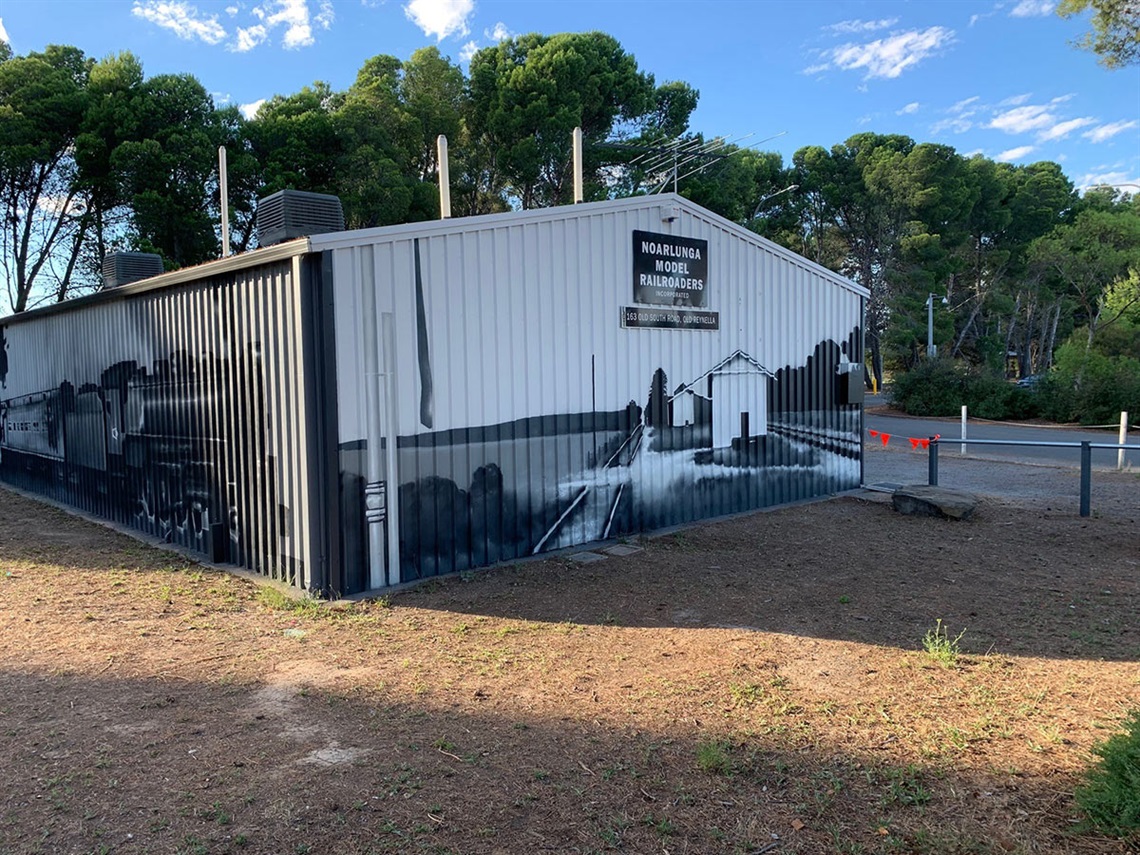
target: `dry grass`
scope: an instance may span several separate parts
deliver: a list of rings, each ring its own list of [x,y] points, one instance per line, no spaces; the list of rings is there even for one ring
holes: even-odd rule
[[[1140,564],[1133,521],[1119,516],[1088,520],[986,504],[970,524],[899,517],[883,505],[847,499],[732,520],[650,540],[639,554],[583,566],[558,558],[435,582],[385,601],[331,606],[292,603],[237,578],[187,565],[126,538],[8,493],[0,493],[0,642],[7,655],[0,677],[0,853],[50,852],[467,853],[576,852],[760,853],[1079,853],[1135,851],[1136,843],[1080,832],[1071,793],[1094,745],[1140,700]],[[937,620],[960,645],[956,658],[941,662],[922,649]]]

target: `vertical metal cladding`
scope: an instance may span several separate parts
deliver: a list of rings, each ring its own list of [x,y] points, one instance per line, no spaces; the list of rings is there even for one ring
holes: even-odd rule
[[[190,549],[216,561],[231,563],[305,589],[314,586],[310,486],[304,472],[306,419],[304,333],[297,259],[287,259],[211,275],[208,266],[200,278],[168,287],[126,289],[43,312],[0,320],[4,357],[0,379],[0,479]]]
[[[676,197],[657,197],[315,237],[313,247],[331,250],[335,301],[341,482],[344,507],[345,572],[358,567],[353,585],[375,587],[693,520],[819,496],[857,487],[860,480],[860,406],[842,391],[848,366],[862,364],[862,288]]]

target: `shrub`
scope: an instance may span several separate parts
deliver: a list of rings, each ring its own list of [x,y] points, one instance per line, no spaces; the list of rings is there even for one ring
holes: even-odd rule
[[[940,359],[923,361],[909,371],[895,374],[892,383],[891,402],[910,415],[936,416],[952,416],[958,414],[964,398],[965,373],[955,361]]]
[[[1116,424],[1122,410],[1131,414],[1140,412],[1140,361],[1125,355],[1108,356],[1096,350],[1088,352],[1081,336],[1075,335],[1059,348],[1056,355],[1056,367],[1038,391],[1042,416],[1056,421],[1067,422],[1077,421],[1087,425]]]
[[[1093,826],[1105,832],[1123,837],[1140,834],[1140,709],[1132,711],[1124,722],[1124,731],[1115,735],[1092,749],[1099,758],[1085,774],[1085,781],[1076,791],[1075,798]]]
[[[988,419],[1028,418],[1038,414],[1037,397],[1031,390],[1022,389],[983,369],[967,368],[964,364],[946,359],[936,359],[923,362],[908,372],[895,375],[892,392],[892,403],[908,414],[926,416],[958,416],[962,405],[966,405],[973,416]]]

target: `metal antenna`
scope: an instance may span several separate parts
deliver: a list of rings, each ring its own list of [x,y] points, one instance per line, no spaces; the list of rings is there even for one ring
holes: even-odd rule
[[[684,138],[678,137],[655,144],[599,143],[593,147],[620,150],[636,154],[625,166],[637,167],[645,173],[645,182],[651,182],[651,194],[662,193],[671,182],[674,194],[678,191],[679,182],[740,151],[755,150],[760,144],[785,135],[787,131],[781,132],[746,146],[738,146],[740,142],[753,137],[753,132],[730,139],[723,135],[706,140],[698,136]],[[733,151],[724,153],[729,146],[734,147]],[[692,168],[685,170],[692,163]]]

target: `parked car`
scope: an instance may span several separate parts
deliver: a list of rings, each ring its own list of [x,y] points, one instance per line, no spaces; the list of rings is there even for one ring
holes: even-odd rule
[[[1036,375],[1030,375],[1016,381],[1016,386],[1027,389],[1036,389],[1039,384],[1043,379],[1043,375],[1038,374]]]

